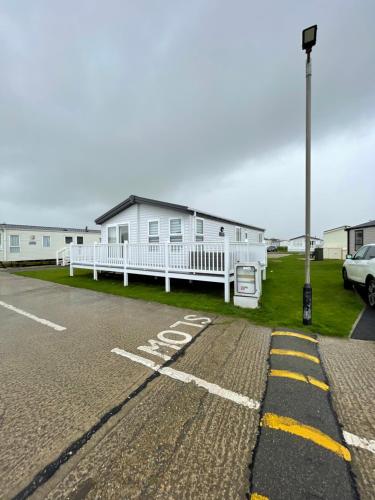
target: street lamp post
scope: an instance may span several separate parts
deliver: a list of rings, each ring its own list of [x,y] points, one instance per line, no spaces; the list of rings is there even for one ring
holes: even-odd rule
[[[303,289],[303,324],[308,325],[312,324],[312,292],[310,274],[310,247],[311,225],[311,74],[311,55],[312,47],[316,44],[317,24],[302,31],[302,49],[305,50],[307,56],[306,63],[306,183],[305,206],[305,283]]]

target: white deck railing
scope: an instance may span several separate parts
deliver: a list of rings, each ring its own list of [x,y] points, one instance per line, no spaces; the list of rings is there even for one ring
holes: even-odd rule
[[[56,251],[56,264],[57,266],[61,265],[64,266],[70,263],[70,247],[65,247]]]
[[[229,286],[236,262],[259,262],[264,272],[267,265],[267,253],[265,244],[257,243],[232,243],[226,240],[218,243],[204,242],[200,243],[194,242],[168,243],[159,244],[135,243],[114,244],[70,245],[70,266],[72,275],[74,267],[93,268],[95,280],[97,278],[97,270],[106,270],[124,273],[124,283],[127,284],[127,273],[138,273],[156,275],[164,274],[166,278],[166,290],[169,291],[169,277],[179,277],[187,279],[203,279],[207,281],[218,281],[226,284],[226,300],[228,294]]]

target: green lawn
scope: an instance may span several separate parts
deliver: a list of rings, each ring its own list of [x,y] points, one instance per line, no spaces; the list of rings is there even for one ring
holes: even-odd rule
[[[123,287],[121,275],[111,275],[101,276],[98,282],[93,280],[91,271],[75,270],[75,277],[69,277],[69,268],[22,271],[15,274],[51,281],[56,283],[139,299],[154,301],[175,306],[235,316],[245,318],[257,324],[273,327],[286,327],[329,335],[347,336],[363,305],[359,297],[351,291],[343,290],[341,272],[342,262],[331,260],[313,262],[311,267],[313,294],[313,326],[304,328],[301,322],[302,310],[301,302],[304,277],[304,262],[300,256],[291,255],[278,259],[269,259],[267,279],[263,284],[263,292],[260,309],[254,310],[246,310],[236,307],[231,303],[226,305],[223,300],[224,291],[222,285],[200,282],[189,283],[182,280],[171,280],[171,294],[164,293],[164,282],[162,278],[145,277],[129,275],[129,287]]]

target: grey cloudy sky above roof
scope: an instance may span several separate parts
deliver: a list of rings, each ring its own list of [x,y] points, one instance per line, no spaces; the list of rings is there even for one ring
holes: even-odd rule
[[[348,224],[358,224],[374,218],[375,73],[374,0],[318,0],[311,2],[183,1],[66,1],[62,2],[11,0],[2,2],[0,57],[0,222],[45,225],[92,226],[96,217],[132,194],[183,204],[263,227],[270,236],[291,237],[304,231],[304,55],[301,49],[301,29],[312,24],[318,23],[318,43],[313,52],[313,233],[321,236],[323,229]]]

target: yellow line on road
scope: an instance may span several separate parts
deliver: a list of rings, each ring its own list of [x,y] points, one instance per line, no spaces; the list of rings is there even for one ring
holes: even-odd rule
[[[315,386],[325,391],[329,391],[329,386],[323,382],[313,377],[309,376],[299,373],[286,370],[271,369],[269,375],[275,377],[288,378],[307,383]]]
[[[270,354],[273,355],[278,355],[293,356],[303,358],[311,361],[317,364],[320,364],[320,360],[315,356],[304,353],[305,352],[291,350],[283,349],[271,349]]]
[[[313,427],[301,423],[291,418],[277,415],[272,413],[266,413],[263,417],[260,425],[267,428],[279,430],[292,434],[313,442],[318,445],[331,451],[347,461],[351,461],[351,456],[349,450],[344,446],[319,430]]]
[[[252,493],[250,499],[251,500],[269,500],[269,498],[263,495],[261,495],[257,493]]]
[[[314,343],[318,343],[318,340],[307,335],[299,334],[301,333],[282,331],[276,331],[272,333],[272,336],[286,336],[293,337],[301,339],[307,340]]]

